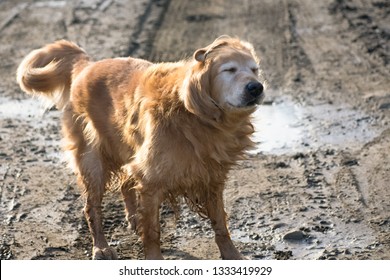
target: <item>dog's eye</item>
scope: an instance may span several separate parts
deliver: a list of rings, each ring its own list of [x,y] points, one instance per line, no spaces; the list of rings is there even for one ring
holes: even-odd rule
[[[258,68],[253,68],[251,69],[254,74],[257,74],[259,70]]]
[[[236,67],[233,67],[225,69],[222,71],[226,72],[233,73],[237,72],[237,68]]]

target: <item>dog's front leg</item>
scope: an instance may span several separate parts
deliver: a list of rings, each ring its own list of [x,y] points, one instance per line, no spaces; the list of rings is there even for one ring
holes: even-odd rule
[[[154,188],[143,186],[140,189],[139,203],[139,207],[138,211],[139,215],[138,221],[139,219],[138,231],[141,236],[143,242],[144,248],[145,259],[164,259],[161,253],[160,244],[160,231],[159,210],[162,199],[161,193]]]
[[[219,248],[221,255],[222,259],[246,259],[242,255],[236,248],[233,243],[230,237],[230,234],[227,227],[226,217],[226,213],[224,209],[223,196],[223,191],[221,187],[216,194],[212,195],[207,203],[207,212],[209,218],[211,222],[212,227],[215,233],[215,240]]]
[[[129,180],[123,184],[121,188],[121,190],[123,198],[125,205],[126,218],[128,222],[131,229],[135,231],[137,230],[137,225],[138,223],[136,215],[137,207],[136,191],[134,187],[135,186],[135,182],[133,180]]]

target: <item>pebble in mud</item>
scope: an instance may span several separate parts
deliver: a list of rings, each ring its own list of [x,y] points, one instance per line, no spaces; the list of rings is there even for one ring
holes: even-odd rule
[[[289,251],[275,251],[274,254],[274,258],[278,260],[287,260],[291,258],[293,256],[292,251],[288,250]]]
[[[284,223],[280,222],[282,223],[277,223],[273,225],[272,225],[271,229],[274,230],[278,229],[287,225],[288,224]]]
[[[288,233],[283,236],[283,240],[293,242],[301,241],[305,239],[307,237],[302,231],[298,230],[297,231],[293,231]]]

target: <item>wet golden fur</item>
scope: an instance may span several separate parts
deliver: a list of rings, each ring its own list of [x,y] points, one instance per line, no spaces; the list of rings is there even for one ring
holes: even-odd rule
[[[102,230],[101,203],[105,190],[111,186],[121,189],[125,203],[127,217],[132,226],[137,229],[143,241],[146,258],[162,258],[159,245],[160,229],[158,214],[160,204],[167,199],[173,202],[180,196],[184,197],[196,211],[210,218],[223,259],[234,259],[242,257],[232,243],[227,229],[222,195],[227,174],[230,168],[252,145],[250,137],[254,130],[250,122],[250,114],[255,110],[255,106],[228,105],[224,100],[235,103],[244,98],[231,91],[229,98],[223,95],[233,87],[232,81],[240,87],[251,81],[257,81],[257,71],[252,65],[257,65],[257,59],[250,44],[236,39],[221,37],[208,46],[196,51],[192,59],[171,63],[153,64],[144,60],[132,58],[118,58],[92,62],[84,50],[70,42],[61,40],[32,52],[23,60],[17,71],[17,79],[22,89],[29,93],[49,97],[63,112],[63,123],[64,149],[68,152],[72,166],[78,177],[78,183],[86,194],[85,214],[93,239],[94,258],[116,258],[116,253],[108,245]],[[220,69],[227,60],[239,63],[245,71],[234,74],[230,69]],[[245,66],[250,62],[252,68]]]

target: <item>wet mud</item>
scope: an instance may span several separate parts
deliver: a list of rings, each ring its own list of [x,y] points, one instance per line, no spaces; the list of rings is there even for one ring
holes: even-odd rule
[[[261,59],[262,78],[267,87],[265,101],[254,114],[256,148],[230,172],[226,186],[225,201],[232,238],[242,253],[250,259],[390,259],[390,49],[390,7],[387,1],[330,0],[320,1],[299,0],[199,1],[146,0],[128,1],[123,0],[23,1],[0,1],[0,161],[0,259],[91,259],[91,240],[82,210],[83,201],[73,175],[66,166],[61,153],[61,113],[55,110],[45,111],[40,101],[25,96],[15,83],[15,71],[23,56],[33,49],[55,40],[64,38],[77,42],[95,59],[129,55],[156,61],[178,60],[190,56],[197,47],[203,46],[221,34],[237,36],[253,43]],[[168,259],[219,259],[219,254],[210,224],[183,205],[178,218],[166,204],[161,208],[162,244],[163,255]],[[117,251],[120,259],[143,259],[142,245],[137,235],[130,230],[125,221],[122,202],[118,194],[108,193],[104,202],[105,232],[109,242]]]

